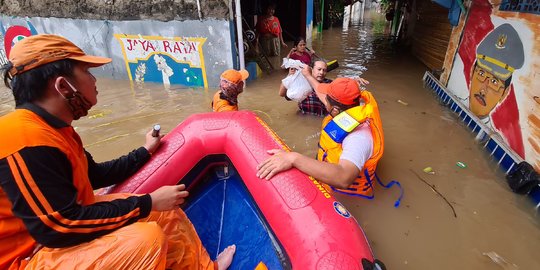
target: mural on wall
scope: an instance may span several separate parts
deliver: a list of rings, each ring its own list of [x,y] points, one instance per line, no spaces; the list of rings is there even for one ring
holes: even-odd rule
[[[157,36],[127,35],[123,34],[114,34],[114,37],[120,42],[124,58],[129,79],[138,83],[142,83],[146,81],[162,83],[167,86],[171,84],[180,84],[188,86],[201,87],[208,87],[202,47],[207,38],[176,37],[172,38]]]
[[[464,28],[461,41],[448,84],[448,89],[461,99],[464,105],[489,128],[500,136],[515,153],[540,169],[540,120],[538,116],[539,104],[534,100],[534,96],[540,96],[539,80],[540,64],[537,60],[540,56],[540,46],[536,40],[540,39],[540,16],[518,10],[508,11],[507,6],[501,5],[500,8],[486,0],[474,1],[469,11],[467,22]]]
[[[21,25],[13,25],[6,28],[4,26],[0,21],[0,30],[3,47],[0,50],[0,64],[2,65],[6,64],[11,49],[16,43],[20,41],[26,37],[38,34],[31,22],[27,21],[25,26]]]

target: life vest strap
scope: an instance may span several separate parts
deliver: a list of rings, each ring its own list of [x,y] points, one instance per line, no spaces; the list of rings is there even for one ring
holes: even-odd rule
[[[325,150],[321,145],[319,141],[318,145],[319,151],[320,149],[323,153],[323,154],[320,161],[326,161],[326,158],[328,154],[327,150],[326,152]],[[316,155],[316,159],[318,159],[318,152]]]
[[[380,179],[376,173],[374,173],[374,175],[378,183],[382,186],[387,189],[390,188],[395,185],[399,188],[400,192],[400,194],[399,198],[395,201],[394,206],[395,208],[399,207],[400,203],[404,193],[404,191],[399,181],[395,180],[391,180],[388,184],[385,185]],[[366,174],[367,176],[367,172],[366,170]],[[367,177],[369,177],[368,175]]]
[[[346,195],[359,197],[371,200],[372,199],[374,198],[374,195],[366,195],[354,193],[345,192],[345,191],[337,189],[331,186],[330,186],[333,191],[337,193],[344,194]]]
[[[355,196],[371,200],[375,197],[373,185],[372,180],[373,176],[379,184],[386,189],[388,189],[395,185],[399,188],[400,194],[397,200],[395,201],[394,206],[395,208],[399,207],[402,198],[404,193],[404,191],[399,181],[395,180],[390,181],[387,185],[382,182],[375,171],[372,178],[369,173],[367,169],[364,170],[364,175],[367,181],[364,185],[363,191],[366,191],[371,188],[373,191],[373,195],[366,195],[346,192],[345,190],[355,191],[357,189],[351,187],[344,189],[340,190],[336,188],[332,187],[330,188],[335,192],[351,196]],[[358,181],[353,183],[354,184],[359,185]]]
[[[342,188],[342,190],[340,190],[331,186],[331,189],[336,192],[339,193],[347,195],[360,197],[363,198],[370,200],[374,199],[375,196],[374,193],[371,195],[366,195],[362,194],[345,192]],[[366,168],[364,171],[365,177],[366,175],[367,182],[364,187],[363,191],[365,191],[371,188],[374,192],[372,182],[368,172]],[[355,191],[356,189],[357,188],[352,188],[350,187],[344,190],[348,190]],[[359,184],[358,182],[355,183]]]

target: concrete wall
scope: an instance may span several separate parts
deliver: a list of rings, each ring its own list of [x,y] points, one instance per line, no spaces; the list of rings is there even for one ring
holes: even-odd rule
[[[140,83],[149,81],[199,87],[216,87],[219,82],[219,75],[225,70],[233,67],[230,21],[226,19],[184,20],[175,20],[166,22],[153,20],[117,21],[105,20],[73,19],[33,17],[29,18],[1,15],[0,20],[1,39],[3,43],[0,49],[0,61],[5,62],[5,56],[16,42],[26,36],[46,33],[64,36],[79,46],[87,53],[113,58],[113,62],[103,67],[95,70],[96,75],[112,77],[118,79],[129,79]]]
[[[178,20],[211,19],[227,19],[229,15],[229,0],[0,0],[0,13],[23,17],[46,17],[69,18],[101,20],[140,20],[149,19],[165,21]]]
[[[0,48],[0,62],[4,63],[12,45],[24,36],[46,33],[62,35],[81,47],[87,53],[111,57],[114,62],[96,71],[96,74],[121,79],[128,79],[139,82],[149,81],[192,86],[214,87],[218,85],[220,72],[233,66],[233,54],[231,38],[230,0],[4,0],[0,0],[0,28],[3,44]]]
[[[455,57],[447,88],[475,115],[504,140],[512,150],[540,171],[540,12],[536,3],[523,1],[518,5],[508,0],[489,2],[485,0],[476,0],[468,10],[468,18],[464,27],[457,53]]]

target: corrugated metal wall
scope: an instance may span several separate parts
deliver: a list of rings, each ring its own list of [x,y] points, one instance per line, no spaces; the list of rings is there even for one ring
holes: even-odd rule
[[[443,68],[445,56],[452,30],[452,27],[448,20],[448,10],[428,0],[416,0],[416,6],[417,18],[414,29],[412,47],[413,54],[429,68],[432,70],[439,70]]]

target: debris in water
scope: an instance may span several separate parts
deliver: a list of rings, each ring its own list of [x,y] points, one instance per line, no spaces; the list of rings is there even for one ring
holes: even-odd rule
[[[432,167],[427,167],[423,169],[424,172],[428,174],[434,175],[435,173],[435,171],[433,171]]]
[[[502,257],[497,254],[496,252],[492,251],[488,252],[485,252],[481,254],[488,257],[493,261],[493,262],[500,266],[505,270],[516,270],[520,268],[516,265],[507,261]]]
[[[461,168],[465,168],[468,166],[466,164],[460,161],[458,161],[457,163],[456,161],[456,166],[460,167]]]
[[[101,112],[99,113],[98,113],[88,116],[89,119],[100,118],[105,116],[105,112]]]
[[[416,175],[418,179],[425,183],[427,185],[438,195],[448,204],[452,211],[455,218],[457,218],[457,215],[455,209],[445,196],[440,193],[435,187],[435,186],[429,183],[425,180],[418,174],[414,171],[411,168],[410,170],[411,172]]]
[[[408,104],[408,103],[401,100],[397,100],[397,102],[405,106],[409,105]]]

